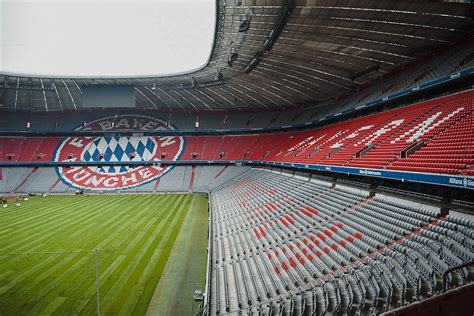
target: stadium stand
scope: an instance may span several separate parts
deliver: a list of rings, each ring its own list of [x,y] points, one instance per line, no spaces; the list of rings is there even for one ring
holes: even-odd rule
[[[380,99],[407,89],[412,89],[420,85],[473,66],[472,45],[472,39],[436,53],[432,53],[403,67],[401,71],[383,76],[368,86],[348,96],[341,96],[337,99],[327,101],[302,109],[290,109],[282,111],[234,112],[233,111],[219,112],[205,111],[199,114],[158,112],[143,112],[144,115],[153,115],[180,129],[200,130],[231,129],[242,129],[280,127],[295,124],[303,124],[350,109],[357,108],[364,104]],[[37,132],[54,131],[66,131],[79,127],[85,122],[89,122],[106,115],[95,112],[79,112],[72,116],[64,115],[60,112],[46,113],[24,113],[20,114],[6,112],[0,118],[1,131],[13,131],[25,129],[28,122],[32,124],[28,130]],[[117,111],[110,111],[109,115],[117,115]],[[199,127],[194,126],[197,119],[199,120]],[[121,114],[126,113],[120,110]]]
[[[194,185],[191,189],[189,186],[192,173],[192,166],[177,166],[156,180],[148,183],[127,189],[118,187],[114,187],[112,192],[116,193],[120,191],[136,193],[152,193],[183,192],[207,192],[220,185],[229,181],[250,169],[249,167],[222,166],[196,166]],[[18,167],[12,168],[2,168],[2,176],[0,180],[0,193],[73,193],[77,189],[62,180],[58,173],[60,172],[58,168],[50,167],[28,168]],[[98,190],[86,189],[84,193],[93,193]]]
[[[474,89],[401,108],[346,122],[334,124],[309,131],[253,135],[205,136],[187,136],[185,148],[180,160],[224,160],[228,161],[241,160],[280,162],[293,162],[309,164],[336,165],[370,168],[377,168],[443,174],[461,174],[472,175],[472,167],[474,160],[473,142],[472,135],[474,130],[473,119],[473,105]],[[55,151],[62,139],[57,137],[35,138],[14,138],[0,137],[1,161],[51,161]],[[97,149],[105,152],[109,149],[104,147]],[[118,161],[112,157],[103,161]]]
[[[440,208],[405,200],[378,193],[372,194],[364,188],[286,174],[261,170],[244,174],[210,192],[213,232],[211,297],[210,314],[230,314],[239,310],[248,313],[292,313],[298,315],[306,313],[320,315],[327,313],[377,313],[431,296],[442,289],[442,276],[450,268],[473,260],[473,234],[474,222],[450,215],[442,218]],[[465,284],[469,279],[467,268],[448,275],[448,284]]]
[[[381,80],[360,91],[350,96],[336,105],[336,109],[331,109],[329,113],[336,113],[336,111],[343,111],[349,108],[356,107],[374,100],[386,97],[389,95],[405,89],[411,89],[422,84],[457,71],[470,67],[473,59],[469,59],[471,53],[470,44],[467,43],[437,54],[433,54],[424,57],[425,62],[421,62],[412,64],[402,71],[394,74],[389,77],[385,77]],[[471,60],[470,62],[466,62],[466,60]]]

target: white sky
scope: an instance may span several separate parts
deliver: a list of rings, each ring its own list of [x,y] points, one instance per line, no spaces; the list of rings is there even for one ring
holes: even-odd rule
[[[207,62],[212,50],[215,27],[215,0],[146,0],[142,1],[108,0],[61,0],[44,1],[40,0],[0,0],[0,72],[29,75],[50,76],[115,77],[166,75],[189,72],[203,67]]]

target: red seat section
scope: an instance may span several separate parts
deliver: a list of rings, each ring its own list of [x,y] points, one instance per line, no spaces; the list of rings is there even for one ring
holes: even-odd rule
[[[180,160],[239,160],[285,162],[399,170],[430,173],[474,175],[474,138],[473,105],[474,89],[463,92],[376,114],[307,131],[223,136],[185,136],[186,144]],[[40,138],[5,137],[0,139],[0,161],[49,161],[54,159],[54,152],[63,138]],[[158,148],[162,160],[169,160],[165,148]]]

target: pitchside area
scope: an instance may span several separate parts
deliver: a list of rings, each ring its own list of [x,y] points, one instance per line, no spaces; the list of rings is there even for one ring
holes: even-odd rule
[[[149,307],[156,311],[157,305],[165,297],[168,303],[173,302],[173,310],[191,310],[196,309],[193,299],[194,284],[205,283],[207,235],[207,198],[203,195],[171,195],[124,195],[58,196],[38,197],[22,202],[18,207],[13,204],[0,210],[0,315],[27,314],[93,314],[97,313],[95,278],[95,249],[99,249],[99,277],[101,313],[107,315],[116,314],[145,315]],[[167,310],[161,310],[162,314],[166,314]]]

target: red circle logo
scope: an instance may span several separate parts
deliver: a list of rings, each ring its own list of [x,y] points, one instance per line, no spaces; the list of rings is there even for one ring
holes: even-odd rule
[[[179,136],[139,136],[139,131],[136,136],[109,136],[87,137],[69,137],[63,140],[57,147],[53,160],[59,162],[67,161],[92,163],[97,162],[131,162],[150,161],[158,163],[162,160],[178,160],[184,150],[185,144],[184,138]],[[84,165],[76,167],[57,167],[56,170],[61,179],[68,185],[81,189],[106,190],[126,189],[152,182],[171,170],[174,166],[167,166],[163,167],[158,165],[138,166],[119,165],[97,166]],[[121,115],[101,118],[86,124],[75,130],[97,130],[102,131],[127,130],[142,131],[157,130],[175,130],[163,121],[154,117],[141,115]]]

